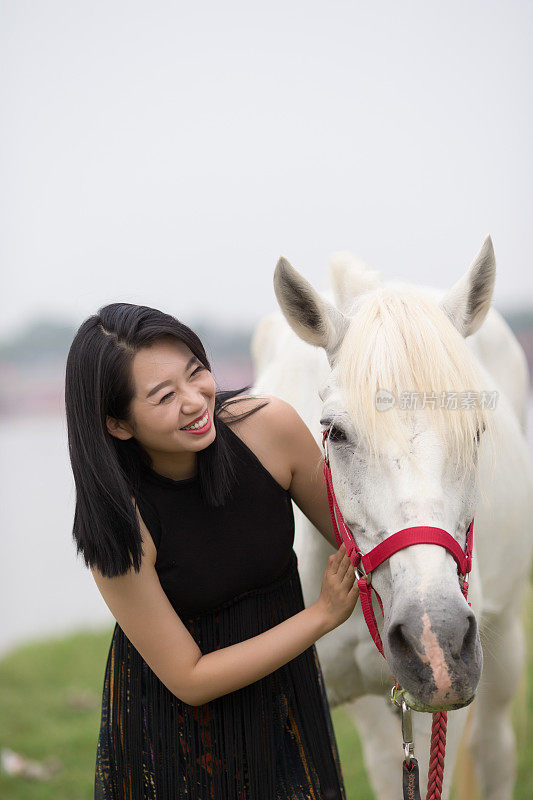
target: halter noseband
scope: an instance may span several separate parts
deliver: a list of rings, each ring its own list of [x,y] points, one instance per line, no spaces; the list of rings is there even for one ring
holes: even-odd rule
[[[467,530],[465,551],[448,532],[441,528],[430,526],[412,526],[396,532],[365,554],[361,552],[344,520],[336,499],[333,487],[327,447],[328,430],[324,428],[322,439],[324,451],[324,473],[326,481],[328,500],[335,536],[338,547],[344,542],[347,553],[356,573],[361,606],[367,626],[375,644],[381,654],[385,658],[381,639],[372,605],[371,590],[374,589],[382,614],[383,610],[381,599],[371,583],[371,573],[391,556],[402,549],[417,544],[435,544],[444,547],[453,557],[457,565],[458,573],[462,579],[461,590],[466,600],[468,592],[468,584],[466,577],[470,573],[472,562],[473,532],[473,517]]]

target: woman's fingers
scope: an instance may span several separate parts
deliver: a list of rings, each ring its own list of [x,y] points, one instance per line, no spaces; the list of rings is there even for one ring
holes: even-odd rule
[[[356,579],[355,574],[355,572],[353,566],[350,561],[345,574],[342,581],[346,581],[348,584],[352,585]]]
[[[333,557],[332,566],[332,572],[336,574],[338,570],[343,558],[346,553],[344,544],[343,542],[336,552]]]
[[[339,567],[337,574],[342,581],[349,572],[351,566],[351,562],[347,554],[342,560]]]
[[[339,561],[342,561],[342,559],[346,554],[346,548],[343,542],[339,548],[338,549],[336,554],[338,558]]]
[[[350,562],[349,564],[345,574],[343,578],[343,581],[347,581],[348,583],[352,583],[356,580],[355,576],[355,572]]]
[[[335,574],[340,583],[345,587],[351,585],[355,582],[355,575],[351,561],[346,552],[344,541],[334,555],[331,566],[332,573]]]
[[[349,591],[348,595],[353,597],[354,599],[355,597],[355,603],[359,597],[359,587],[356,581]]]
[[[334,556],[333,565],[333,571],[341,583],[350,572],[352,566],[351,561],[346,552],[344,543],[342,543]]]

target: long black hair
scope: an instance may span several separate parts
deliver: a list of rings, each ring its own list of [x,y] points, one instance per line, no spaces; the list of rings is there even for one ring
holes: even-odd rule
[[[113,303],[102,307],[79,327],[68,353],[65,376],[65,402],[69,452],[76,492],[73,537],[87,567],[95,566],[104,576],[111,577],[123,574],[132,566],[139,571],[143,552],[139,522],[131,497],[137,496],[142,466],[151,466],[150,456],[134,437],[124,441],[110,435],[106,423],[107,416],[127,422],[134,428],[130,405],[135,393],[132,371],[132,359],[140,349],[169,336],[185,344],[207,369],[211,369],[203,344],[192,330],[172,316],[150,307],[124,303]],[[230,495],[236,476],[226,423],[220,419],[220,411],[242,398],[235,397],[251,387],[247,386],[237,390],[216,391],[215,398],[216,437],[209,446],[197,452],[197,471],[202,499],[209,506],[221,506]],[[233,422],[243,419],[266,404],[263,403],[225,422]]]

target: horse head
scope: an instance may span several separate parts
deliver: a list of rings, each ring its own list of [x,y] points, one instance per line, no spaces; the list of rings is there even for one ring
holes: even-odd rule
[[[496,266],[489,236],[463,277],[439,299],[422,290],[405,284],[350,280],[337,281],[336,305],[325,298],[283,257],[275,269],[274,284],[277,300],[290,326],[302,340],[325,350],[331,370],[320,390],[322,405],[321,426],[329,431],[328,445],[334,490],[342,515],[361,552],[366,553],[395,532],[410,526],[436,526],[450,533],[462,547],[479,498],[478,467],[484,431],[491,426],[489,408],[479,400],[484,389],[476,363],[464,340],[480,327],[490,307]],[[461,707],[473,699],[482,670],[482,652],[476,617],[461,591],[456,564],[449,552],[436,544],[416,544],[395,553],[373,572],[372,582],[383,603],[384,617],[381,635],[385,656],[395,678],[407,690],[412,707],[429,710]]]

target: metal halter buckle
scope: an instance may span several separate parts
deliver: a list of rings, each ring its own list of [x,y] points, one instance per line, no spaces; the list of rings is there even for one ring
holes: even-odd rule
[[[366,579],[369,586],[371,582],[371,574],[367,573],[364,568],[360,559],[358,566],[354,566],[354,569],[357,580],[364,578]]]

